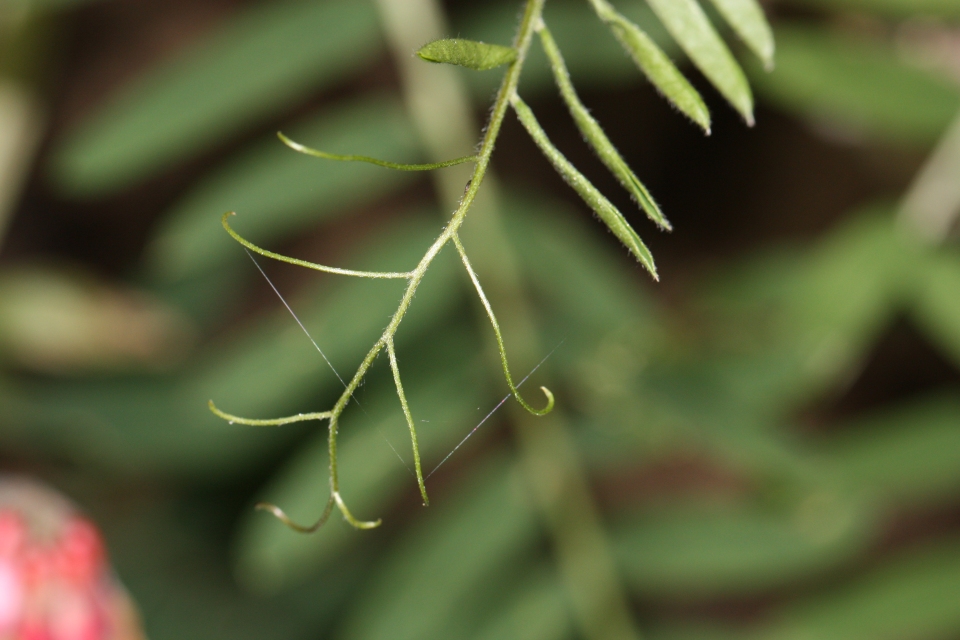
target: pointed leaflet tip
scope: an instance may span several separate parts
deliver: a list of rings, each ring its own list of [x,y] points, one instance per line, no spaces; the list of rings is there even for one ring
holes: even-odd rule
[[[515,93],[511,98],[511,103],[521,123],[534,141],[564,180],[578,193],[583,200],[629,250],[640,263],[657,279],[657,274],[652,255],[646,246],[618,209],[578,170],[566,158],[550,141],[529,106]]]
[[[630,168],[576,93],[560,50],[547,27],[543,23],[538,31],[543,48],[550,62],[551,69],[562,96],[575,123],[587,142],[593,149],[597,156],[631,195],[635,201],[651,220],[663,229],[672,230],[671,226],[650,193]]]
[[[694,64],[747,122],[752,121],[753,97],[746,76],[728,48],[696,0],[646,0],[654,12]]]
[[[711,121],[709,110],[700,95],[658,45],[639,27],[617,11],[604,0],[594,0],[592,3],[599,18],[610,27],[614,35],[645,76],[669,102],[698,125],[705,131],[709,132]]]
[[[462,39],[443,39],[429,43],[416,52],[419,57],[428,62],[452,64],[480,71],[492,69],[516,61],[517,53],[514,48]]]
[[[762,62],[766,71],[772,71],[774,64],[775,43],[772,30],[759,3],[755,0],[712,0],[715,7],[740,38]]]

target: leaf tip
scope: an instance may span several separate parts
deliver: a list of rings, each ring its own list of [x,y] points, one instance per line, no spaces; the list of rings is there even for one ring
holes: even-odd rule
[[[552,411],[555,405],[555,398],[553,393],[545,386],[541,386],[540,388],[546,397],[547,399],[547,404],[545,408],[541,410],[540,415],[546,414]]]

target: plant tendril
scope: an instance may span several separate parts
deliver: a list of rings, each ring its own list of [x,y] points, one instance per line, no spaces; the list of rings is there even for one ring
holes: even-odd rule
[[[426,491],[421,465],[417,434],[414,421],[403,389],[393,338],[386,340],[388,354],[398,396],[400,400],[403,412],[410,431],[416,476],[423,501],[425,506],[429,506],[429,498]]]
[[[316,531],[325,524],[331,513],[335,502],[334,498],[331,496],[328,500],[323,512],[319,518],[313,525],[309,526],[300,525],[295,522],[279,507],[273,504],[265,502],[261,502],[255,505],[255,509],[269,512],[286,526],[291,529],[299,533],[309,534]]]
[[[302,413],[293,416],[271,419],[250,419],[241,417],[226,413],[217,408],[211,399],[207,404],[212,413],[232,424],[239,424],[251,426],[280,426],[293,423],[314,420],[325,420],[331,418],[332,414],[330,411],[324,412]]]
[[[382,279],[409,279],[413,277],[413,272],[377,272],[359,271],[326,266],[278,254],[259,247],[250,242],[238,234],[228,223],[228,218],[237,214],[234,212],[225,212],[221,221],[224,228],[231,237],[244,247],[260,255],[280,261],[315,270],[334,274],[365,278]]]
[[[453,234],[452,238],[467,272],[485,309],[495,334],[505,379],[515,399],[529,412],[534,415],[541,416],[546,415],[554,408],[555,400],[553,393],[544,386],[539,387],[547,398],[547,404],[543,409],[537,410],[527,403],[521,396],[517,387],[514,383],[510,372],[502,334],[491,305],[483,290],[478,277],[467,256],[464,248],[457,234]]]
[[[300,153],[319,158],[339,161],[368,163],[387,168],[403,171],[419,171],[432,170],[477,161],[477,155],[465,156],[445,161],[435,163],[413,164],[396,163],[360,155],[344,155],[334,154],[311,148],[296,142],[285,136],[282,132],[278,132],[277,136],[287,146]]]
[[[343,269],[316,264],[265,250],[246,240],[232,229],[227,221],[232,212],[223,215],[221,223],[230,236],[247,249],[265,257],[324,272],[357,277],[385,279],[404,279],[408,281],[399,305],[381,336],[370,349],[332,409],[327,412],[301,415],[269,421],[242,419],[221,412],[211,404],[211,410],[220,417],[244,424],[270,425],[312,419],[328,419],[328,434],[330,499],[319,521],[308,527],[295,523],[277,506],[262,502],[258,508],[269,512],[294,531],[311,534],[326,522],[335,504],[350,525],[361,530],[380,526],[381,520],[361,521],[354,517],[340,496],[337,450],[337,440],[340,417],[381,350],[387,349],[398,394],[410,430],[419,488],[425,505],[429,504],[422,471],[415,427],[401,382],[393,339],[429,267],[446,244],[452,240],[456,246],[486,309],[497,337],[504,373],[512,394],[525,409],[535,415],[544,415],[554,408],[554,396],[546,387],[540,387],[548,399],[546,407],[540,410],[533,408],[521,397],[509,371],[501,332],[490,305],[464,252],[457,233],[475,199],[487,170],[504,119],[516,90],[525,58],[546,0],[527,0],[515,43],[516,59],[509,64],[499,89],[477,155],[431,165],[398,165],[360,156],[336,156],[309,149],[281,135],[280,139],[296,150],[320,157],[341,160],[358,160],[405,170],[433,168],[474,161],[475,167],[464,194],[444,229],[426,251],[414,270],[407,272],[372,272]]]

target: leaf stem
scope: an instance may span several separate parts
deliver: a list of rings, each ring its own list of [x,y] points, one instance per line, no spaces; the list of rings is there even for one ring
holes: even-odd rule
[[[404,413],[411,431],[418,483],[425,504],[429,503],[422,473],[414,424],[400,381],[393,339],[430,265],[446,244],[454,239],[476,197],[485,175],[505,116],[516,91],[524,62],[536,28],[540,23],[545,0],[527,0],[514,45],[517,57],[508,67],[498,91],[476,160],[475,167],[464,194],[443,231],[427,250],[414,270],[407,272],[367,272],[342,269],[311,263],[271,252],[254,245],[235,232],[226,221],[231,213],[224,214],[222,221],[224,228],[240,244],[263,256],[325,272],[359,277],[408,279],[408,283],[398,307],[381,336],[369,351],[332,409],[323,416],[329,420],[329,434],[328,439],[331,498],[324,513],[313,527],[304,527],[295,524],[275,505],[262,506],[295,531],[311,532],[323,525],[333,503],[337,506],[346,521],[358,529],[378,527],[381,521],[360,521],[349,511],[340,494],[337,454],[337,439],[340,418],[355,391],[382,349],[387,349]],[[553,395],[547,389],[548,405],[544,410],[537,411],[521,399],[511,379],[503,356],[504,369],[511,389],[524,408],[539,416],[553,408]],[[491,316],[502,350],[502,339],[491,311]],[[247,419],[244,424],[253,423]]]

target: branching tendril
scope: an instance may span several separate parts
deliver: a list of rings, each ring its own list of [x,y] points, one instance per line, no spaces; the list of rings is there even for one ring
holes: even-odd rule
[[[506,112],[511,108],[552,165],[656,280],[657,276],[652,255],[622,213],[557,150],[517,91],[519,80],[534,34],[538,32],[560,92],[577,127],[593,150],[652,221],[662,228],[671,228],[656,203],[577,96],[560,51],[541,17],[545,0],[527,0],[512,48],[464,40],[441,40],[430,43],[418,52],[423,59],[481,70],[507,65],[477,154],[437,163],[401,164],[360,155],[338,155],[306,147],[279,133],[280,141],[299,153],[335,161],[358,161],[402,171],[432,170],[473,161],[475,166],[459,204],[444,228],[413,270],[401,272],[358,271],[322,265],[268,251],[243,238],[227,222],[232,213],[223,214],[222,223],[228,234],[250,251],[272,259],[327,273],[373,279],[400,279],[408,281],[401,300],[382,335],[370,349],[331,410],[266,420],[243,418],[222,412],[210,401],[211,412],[232,423],[256,426],[277,426],[309,420],[328,420],[330,496],[319,519],[309,527],[296,523],[276,505],[261,502],[256,508],[268,511],[293,530],[308,534],[322,527],[336,506],[348,523],[361,530],[379,526],[381,520],[360,521],[349,511],[340,493],[337,452],[338,421],[381,350],[387,351],[396,389],[411,438],[417,481],[424,504],[429,504],[422,468],[415,423],[401,380],[394,337],[430,265],[448,241],[454,245],[494,330],[504,376],[513,398],[529,412],[540,417],[552,410],[556,401],[550,389],[540,387],[547,399],[543,409],[536,409],[521,396],[511,374],[502,333],[492,307],[469,260],[458,233],[484,179]],[[648,0],[671,32],[707,77],[749,122],[752,118],[752,100],[748,87],[741,80],[743,74],[694,1]],[[679,109],[709,131],[709,114],[698,94],[669,59],[641,29],[616,12],[606,0],[588,0],[650,81]],[[768,42],[763,27],[768,29],[756,0],[741,0],[751,11],[736,13],[735,31],[752,36],[747,43],[762,55],[772,55],[772,39]]]

